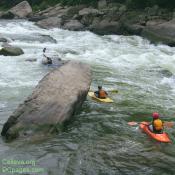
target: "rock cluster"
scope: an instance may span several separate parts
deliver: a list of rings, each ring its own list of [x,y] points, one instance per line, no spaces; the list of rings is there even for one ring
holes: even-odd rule
[[[85,30],[89,30],[95,33],[104,35],[105,34],[114,34],[135,35],[139,35],[147,38],[154,42],[161,42],[167,44],[171,46],[175,46],[174,38],[175,32],[173,29],[175,27],[173,17],[175,13],[170,12],[165,9],[160,8],[156,5],[152,7],[148,7],[143,10],[134,10],[128,9],[127,5],[122,4],[108,1],[104,0],[99,0],[97,7],[92,7],[85,5],[69,6],[69,7],[58,4],[54,7],[51,7],[43,11],[37,13],[29,19],[35,21],[37,25],[43,28],[51,28],[56,27],[71,30],[79,31]]]
[[[147,7],[143,10],[130,9],[127,5],[127,3],[123,4],[115,2],[111,0],[99,0],[97,6],[78,5],[74,6],[62,6],[60,3],[55,6],[35,13],[33,13],[31,8],[27,1],[22,2],[11,9],[4,13],[0,13],[0,18],[10,18],[8,19],[17,18],[24,18],[28,17],[29,20],[36,22],[36,25],[46,29],[53,28],[60,28],[77,31],[88,30],[101,35],[108,34],[136,35],[139,35],[147,38],[153,42],[161,42],[171,46],[175,46],[174,38],[175,32],[173,29],[175,28],[174,20],[175,18],[175,12],[171,12],[156,5],[152,7]]]

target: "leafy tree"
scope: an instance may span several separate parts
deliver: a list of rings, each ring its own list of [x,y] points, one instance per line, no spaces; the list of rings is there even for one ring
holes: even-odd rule
[[[173,9],[174,7],[175,9],[175,0],[107,0],[109,3],[109,1],[111,2],[126,3],[127,6],[132,9],[142,9],[146,7],[150,7],[154,5],[159,5],[160,7]],[[29,3],[33,6],[43,7],[46,6],[46,7],[49,5],[54,5],[58,3],[61,3],[65,5],[69,5],[84,4],[97,4],[98,0],[28,0]],[[12,7],[13,6],[24,0],[0,0],[0,6]]]

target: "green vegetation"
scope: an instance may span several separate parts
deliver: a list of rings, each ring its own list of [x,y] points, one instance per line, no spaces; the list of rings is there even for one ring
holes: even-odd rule
[[[122,3],[127,5],[129,7],[127,8],[136,9],[142,9],[146,7],[150,7],[154,5],[157,5],[161,7],[166,8],[172,9],[175,8],[175,0],[109,0],[107,1]],[[83,4],[87,4],[96,5],[98,1],[99,0],[28,0],[29,4],[30,3],[34,10],[41,10],[46,8],[50,6],[54,6],[55,4],[60,3],[64,5],[72,5]],[[9,8],[24,0],[1,0],[0,3],[1,8]]]
[[[168,8],[172,9],[175,8],[175,1],[173,0],[126,0],[126,4],[131,8],[137,8],[142,9],[146,7],[151,7],[155,5],[157,5],[164,8]]]

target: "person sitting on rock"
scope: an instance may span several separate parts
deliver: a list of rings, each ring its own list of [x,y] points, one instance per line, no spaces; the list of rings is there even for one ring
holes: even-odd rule
[[[102,89],[102,86],[98,86],[98,91],[95,91],[94,93],[96,97],[103,99],[107,98],[108,94],[107,92]]]
[[[152,114],[153,119],[150,125],[149,124],[149,129],[153,132],[157,134],[164,132],[163,131],[163,124],[162,120],[159,119],[159,113],[155,112]]]
[[[51,58],[46,56],[45,54],[46,50],[46,48],[44,48],[43,51],[43,56],[48,60],[44,61],[43,60],[43,64],[52,64],[52,59]]]

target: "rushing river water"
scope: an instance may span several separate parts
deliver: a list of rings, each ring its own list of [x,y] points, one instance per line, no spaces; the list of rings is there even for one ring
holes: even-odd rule
[[[42,53],[42,48],[47,47],[47,54],[53,56],[58,56],[65,60],[79,60],[92,66],[93,78],[91,89],[96,89],[99,84],[104,86],[106,90],[119,89],[119,94],[111,93],[110,95],[115,102],[111,104],[103,104],[97,103],[88,98],[85,102],[80,113],[73,117],[64,130],[59,134],[41,142],[37,142],[28,144],[23,140],[18,140],[11,143],[6,143],[0,138],[0,159],[30,160],[36,161],[36,166],[45,169],[41,175],[149,175],[175,175],[175,127],[171,128],[165,128],[172,140],[174,144],[161,144],[156,142],[140,131],[138,126],[131,127],[127,125],[127,121],[150,121],[152,112],[157,111],[162,115],[162,119],[168,121],[174,121],[175,113],[175,49],[164,45],[154,45],[138,36],[119,36],[115,35],[103,36],[99,36],[89,32],[74,32],[57,29],[48,30],[40,29],[31,22],[21,21],[0,21],[0,36],[10,39],[10,44],[21,47],[26,54],[16,57],[8,57],[0,56],[0,130],[9,116],[17,107],[31,92],[40,79],[49,71],[49,67],[41,65]],[[48,39],[48,35],[57,40],[57,44]],[[27,62],[24,60],[37,58],[37,62]],[[1,162],[1,167],[6,166]],[[8,174],[0,172],[0,174]]]

